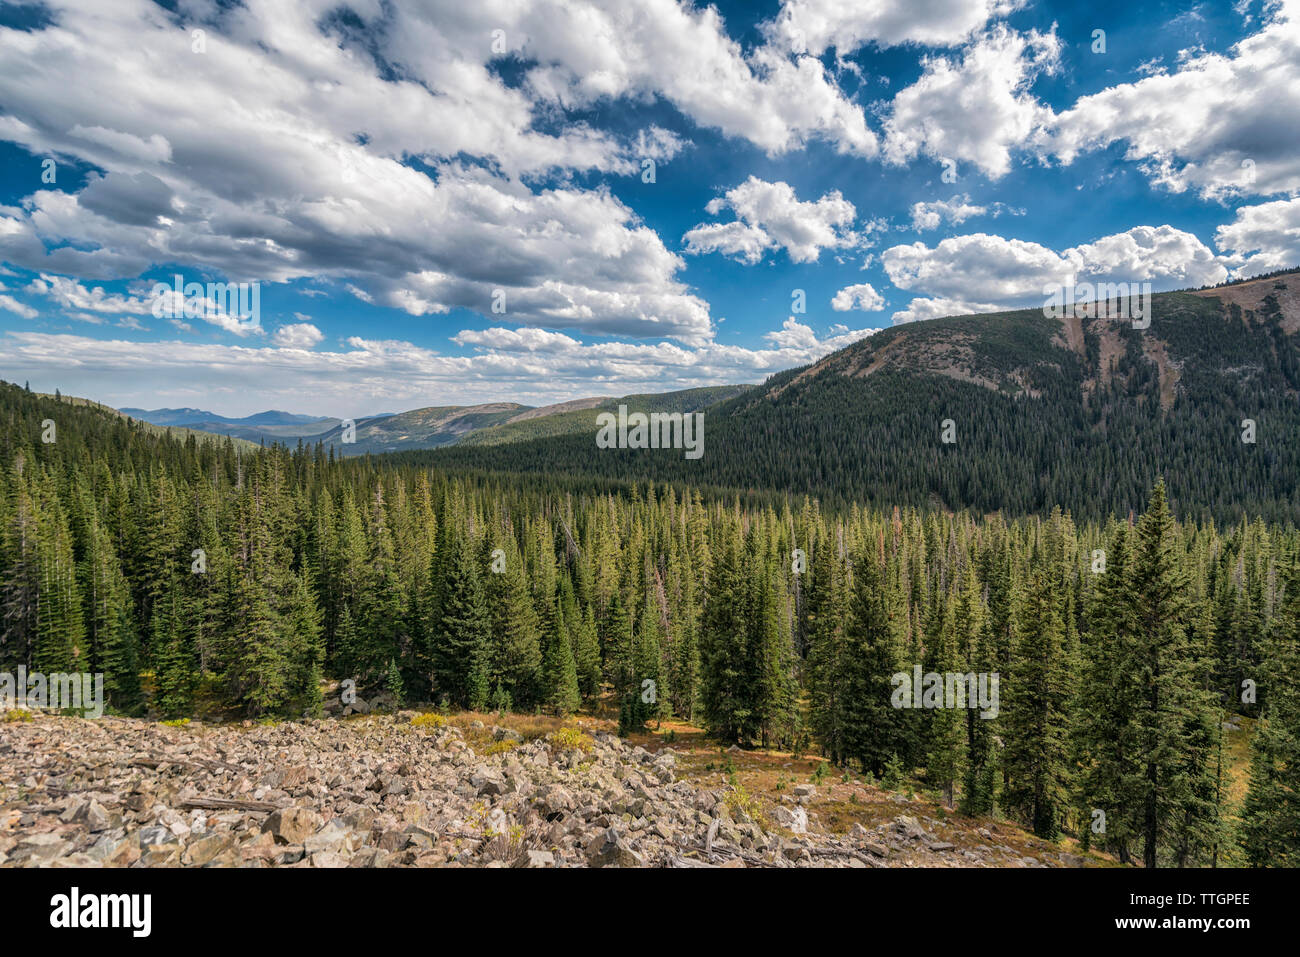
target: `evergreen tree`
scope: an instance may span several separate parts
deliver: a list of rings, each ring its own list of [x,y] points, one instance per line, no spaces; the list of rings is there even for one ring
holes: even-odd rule
[[[458,535],[449,544],[438,619],[435,623],[434,661],[437,690],[450,698],[454,704],[474,710],[484,710],[488,704],[490,685],[490,621],[486,609],[476,560],[469,543]]]
[[[1262,677],[1261,716],[1252,740],[1249,785],[1242,813],[1242,846],[1248,863],[1254,866],[1293,867],[1300,865],[1300,689],[1295,680],[1300,673],[1300,562],[1291,566],[1285,606],[1269,638]]]
[[[1069,805],[1070,787],[1068,729],[1072,671],[1065,639],[1065,628],[1051,581],[1040,571],[1034,573],[1024,604],[1011,672],[1006,730],[1004,803],[1019,815],[1038,836],[1053,840],[1058,837]]]
[[[844,727],[843,736],[845,757],[857,761],[863,769],[879,777],[883,776],[891,759],[901,760],[900,752],[905,751],[903,711],[894,705],[894,676],[900,669],[887,597],[880,569],[870,557],[863,556],[854,565],[853,590],[846,627],[847,658],[845,664]]]

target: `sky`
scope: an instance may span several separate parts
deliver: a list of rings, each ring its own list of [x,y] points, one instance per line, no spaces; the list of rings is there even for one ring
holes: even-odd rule
[[[426,406],[505,401],[532,404],[763,380],[897,323],[1041,304],[1051,283],[1149,280],[1154,290],[1202,286],[1300,263],[1300,0],[1232,0],[1197,4],[1020,0],[793,0],[705,5],[662,0],[454,0],[329,2],[88,0],[0,6],[0,378],[124,407],[196,407],[231,416],[272,409],[348,418]]]

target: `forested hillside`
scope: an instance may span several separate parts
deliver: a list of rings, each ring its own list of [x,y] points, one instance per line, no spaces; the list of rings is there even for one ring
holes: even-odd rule
[[[1076,524],[1067,514],[1013,520],[907,509],[823,511],[815,501],[789,498],[764,506],[644,484],[599,489],[542,478],[512,480],[446,473],[379,458],[336,460],[321,448],[253,450],[158,436],[99,411],[0,387],[2,669],[102,670],[112,709],[184,717],[200,695],[219,698],[234,714],[302,716],[319,710],[322,677],[348,678],[406,701],[563,713],[612,701],[626,730],[672,715],[700,722],[723,743],[820,749],[831,761],[889,781],[914,772],[963,812],[1002,812],[1050,838],[1065,832],[1147,864],[1296,863],[1294,742],[1300,726],[1295,680],[1300,619],[1296,532],[1252,521],[1223,526],[1176,521],[1158,484],[1142,516]],[[921,670],[1001,676],[996,717],[968,709],[893,707],[894,674]],[[1224,709],[1261,718],[1244,808],[1227,798],[1220,726]],[[57,441],[42,441],[45,420],[57,422]]]
[[[1171,501],[1186,515],[1231,523],[1256,514],[1275,521],[1300,521],[1300,338],[1300,276],[1292,273],[1202,292],[1153,295],[1150,327],[1139,329],[1129,320],[1087,315],[1064,321],[1045,317],[1041,309],[927,321],[885,329],[806,368],[780,373],[761,386],[706,411],[704,457],[688,461],[679,450],[597,449],[594,413],[584,433],[488,448],[457,446],[405,460],[448,467],[686,482],[698,487],[765,489],[817,496],[827,503],[897,504],[1040,515],[1057,505],[1094,520],[1143,508],[1154,476],[1165,475]]]
[[[589,438],[596,415],[602,412],[617,412],[619,405],[625,405],[629,411],[648,413],[682,413],[704,410],[749,391],[752,385],[710,387],[657,394],[636,394],[617,398],[586,400],[561,405],[581,404],[581,408],[567,409],[543,415],[537,414],[548,410],[532,410],[517,416],[509,422],[471,432],[457,442],[461,445],[499,445],[564,435],[579,435]]]

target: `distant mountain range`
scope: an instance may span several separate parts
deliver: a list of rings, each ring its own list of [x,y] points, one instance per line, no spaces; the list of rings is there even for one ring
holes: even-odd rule
[[[312,424],[328,420],[323,418],[272,410],[240,418],[227,417],[208,411],[190,408],[145,410],[136,408],[121,408],[121,413],[156,425],[171,426],[188,426],[198,422],[236,426],[294,426]]]
[[[1156,477],[1165,476],[1172,504],[1224,521],[1248,514],[1300,524],[1300,271],[1288,271],[1224,286],[1150,295],[1145,323],[1110,314],[1096,304],[1084,304],[1057,318],[1040,308],[930,320],[883,329],[806,367],[779,372],[760,386],[723,386],[659,394],[585,398],[538,408],[506,402],[469,406],[435,406],[356,421],[354,442],[344,442],[345,426],[338,421],[273,411],[234,420],[199,410],[122,410],[146,421],[266,442],[323,442],[342,455],[397,453],[432,466],[623,480],[669,481],[707,487],[817,495],[826,501],[1041,514],[1057,504],[1083,518],[1140,510]],[[595,441],[598,415],[621,405],[638,412],[707,412],[703,457],[689,459],[678,449],[600,448]]]

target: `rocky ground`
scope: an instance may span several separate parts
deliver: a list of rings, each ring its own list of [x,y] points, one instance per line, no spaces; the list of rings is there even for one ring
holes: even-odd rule
[[[322,867],[460,866],[519,867],[582,866],[730,867],[1079,866],[1087,860],[1043,843],[1027,847],[1021,832],[927,816],[928,804],[852,782],[852,802],[871,791],[873,825],[856,821],[834,833],[818,824],[842,803],[827,794],[839,785],[800,783],[774,794],[756,795],[668,744],[651,751],[603,731],[566,728],[527,741],[519,731],[474,720],[458,728],[438,717],[404,713],[274,724],[180,725],[106,717],[95,721],[42,715],[0,723],[0,866],[126,867],[171,866]]]

